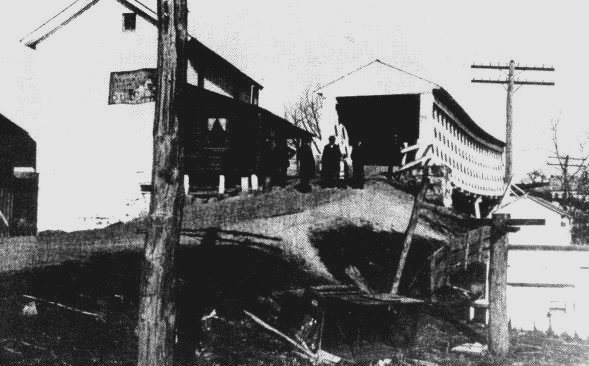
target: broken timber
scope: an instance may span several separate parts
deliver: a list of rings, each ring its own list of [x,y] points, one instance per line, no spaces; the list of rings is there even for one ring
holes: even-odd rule
[[[402,251],[399,260],[396,273],[390,293],[393,294],[397,294],[404,268],[406,260],[412,241],[415,229],[416,229],[418,221],[420,209],[424,201],[427,190],[429,186],[429,180],[427,176],[427,162],[423,168],[422,182],[421,185],[420,190],[415,199],[408,225],[405,234]]]

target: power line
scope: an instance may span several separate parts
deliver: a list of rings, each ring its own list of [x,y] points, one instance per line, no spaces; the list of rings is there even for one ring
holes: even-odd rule
[[[487,79],[473,79],[470,81],[474,83],[495,84],[507,84],[506,115],[506,148],[505,175],[504,181],[508,185],[513,175],[513,156],[512,158],[513,150],[512,138],[513,124],[513,113],[512,98],[515,85],[530,85],[553,86],[555,82],[549,81],[515,80],[515,70],[526,71],[555,71],[554,67],[540,66],[524,66],[516,65],[512,59],[508,65],[492,65],[472,64],[471,69],[478,69],[508,70],[508,75],[506,80],[499,79],[495,80]]]

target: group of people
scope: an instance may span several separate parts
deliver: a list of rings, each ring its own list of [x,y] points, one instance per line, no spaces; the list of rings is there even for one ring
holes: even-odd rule
[[[340,176],[340,166],[343,156],[334,136],[330,136],[328,144],[324,146],[321,162],[321,186],[327,188],[339,187],[341,183]],[[297,153],[299,161],[300,167],[299,173],[300,177],[300,183],[297,188],[303,192],[307,192],[311,190],[310,182],[315,176],[315,163],[311,147],[311,140],[302,142]],[[363,188],[364,182],[364,169],[362,149],[362,144],[359,140],[354,146],[352,151],[353,175],[352,186],[356,188]],[[348,167],[344,163],[344,170]]]

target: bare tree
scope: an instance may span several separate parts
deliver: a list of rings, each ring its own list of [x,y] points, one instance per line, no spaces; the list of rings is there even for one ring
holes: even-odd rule
[[[548,165],[557,166],[560,171],[560,176],[556,177],[560,182],[562,191],[563,189],[565,202],[567,203],[571,195],[572,184],[577,191],[587,191],[589,187],[583,186],[588,183],[587,172],[589,155],[585,150],[587,140],[579,142],[578,150],[580,155],[579,157],[572,157],[568,154],[564,155],[561,150],[558,135],[560,119],[553,119],[551,126],[553,147],[555,156],[551,157],[557,161]]]
[[[542,183],[547,181],[547,178],[545,174],[541,171],[537,169],[527,173],[528,178],[531,184],[532,183]]]
[[[321,140],[322,138],[322,133],[320,125],[320,118],[323,105],[323,101],[321,97],[313,91],[314,89],[309,86],[297,101],[289,107],[285,107],[285,118],[291,121],[296,126],[314,134],[318,138],[312,140],[313,146],[315,150],[316,154],[320,154],[321,150],[318,144],[317,139]]]

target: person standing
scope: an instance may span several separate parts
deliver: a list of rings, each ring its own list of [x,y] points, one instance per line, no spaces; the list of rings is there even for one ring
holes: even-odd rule
[[[353,188],[364,188],[365,177],[364,176],[364,149],[362,145],[362,141],[358,140],[355,144],[353,148],[351,156],[352,160],[353,180]]]
[[[287,182],[287,172],[290,165],[290,158],[295,155],[295,151],[288,146],[286,139],[281,138],[277,142],[275,150],[273,154],[273,158],[275,159],[274,174],[274,182],[272,183],[274,186],[285,187]]]
[[[326,187],[334,187],[336,183],[339,178],[340,168],[341,152],[339,146],[335,142],[335,136],[329,136],[329,142],[324,148],[322,158],[322,173],[323,185]]]
[[[312,151],[311,144],[311,139],[303,140],[297,152],[297,157],[299,161],[299,171],[300,183],[298,187],[300,191],[305,193],[311,191],[310,181],[315,177],[315,162]]]

